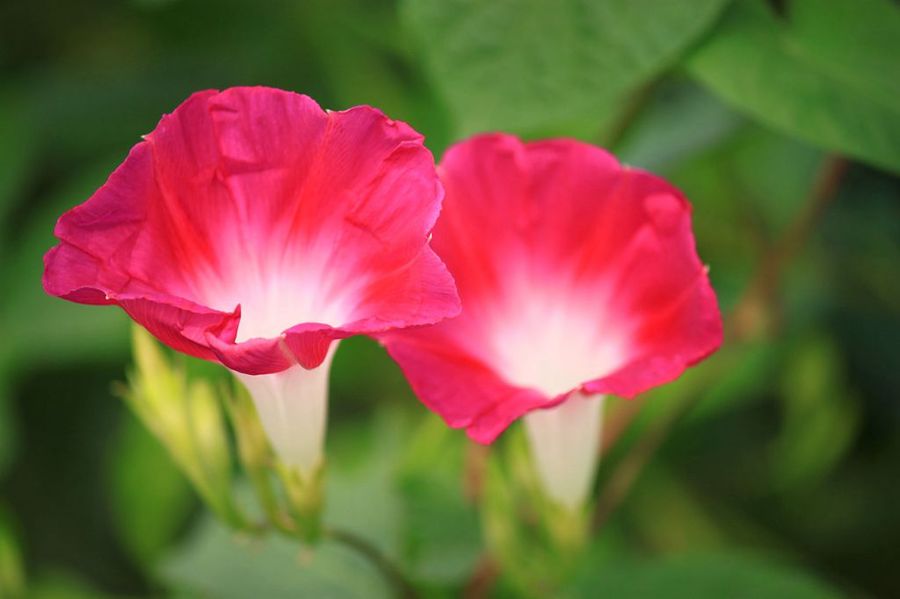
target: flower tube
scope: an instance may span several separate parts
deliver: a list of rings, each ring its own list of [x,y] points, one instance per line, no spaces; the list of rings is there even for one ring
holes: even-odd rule
[[[309,477],[322,462],[329,364],[337,341],[352,335],[378,333],[401,327],[434,323],[460,310],[452,277],[426,241],[440,209],[442,190],[431,156],[418,132],[366,105],[339,112],[324,111],[309,97],[274,89],[258,87],[198,92],[161,120],[90,199],[61,216],[54,231],[60,242],[45,255],[44,289],[52,295],[83,304],[118,305],[160,340],[180,352],[226,365],[248,386],[273,447],[283,461]]]
[[[477,442],[490,443],[512,422],[524,416],[535,465],[548,494],[560,504],[574,508],[586,499],[597,462],[602,397],[608,394],[630,397],[678,377],[686,368],[716,351],[722,340],[721,318],[706,270],[696,254],[688,203],[679,191],[655,175],[622,166],[606,151],[572,140],[551,140],[526,144],[507,134],[478,135],[449,149],[438,168],[447,193],[443,210],[433,233],[432,246],[454,275],[462,302],[462,314],[437,325],[389,333],[381,339],[403,370],[419,398],[451,426],[462,428]]]

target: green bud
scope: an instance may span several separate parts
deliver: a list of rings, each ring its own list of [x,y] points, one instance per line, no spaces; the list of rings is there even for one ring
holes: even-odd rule
[[[183,368],[172,363],[159,343],[144,329],[134,326],[132,338],[135,367],[128,377],[129,383],[123,394],[130,407],[142,422],[158,439],[190,481],[198,493],[216,514],[232,527],[246,528],[246,520],[237,508],[232,495],[231,466],[231,450],[220,403],[212,385],[208,381],[200,379],[190,380]]]
[[[489,548],[512,583],[526,596],[539,596],[552,595],[575,568],[587,547],[589,518],[586,507],[566,507],[549,496],[534,465],[524,432],[521,427],[514,427],[494,447],[489,457],[482,503],[483,526]]]
[[[296,536],[307,543],[314,543],[321,539],[322,533],[322,523],[324,468],[323,466],[318,467],[311,475],[303,476],[295,469],[280,462],[277,467],[287,498],[290,513],[296,528]]]
[[[288,535],[313,544],[322,536],[321,515],[323,504],[323,468],[322,464],[311,473],[304,473],[280,460],[273,450],[261,422],[254,402],[244,385],[236,383],[232,393],[227,395],[227,411],[234,430],[241,462],[271,525]],[[272,481],[273,476],[281,483],[277,492],[273,487]]]

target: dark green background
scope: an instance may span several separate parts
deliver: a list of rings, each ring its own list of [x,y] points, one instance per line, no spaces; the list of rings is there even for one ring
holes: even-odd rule
[[[649,407],[604,463],[600,482],[672,396],[690,396],[694,408],[679,420],[602,533],[585,572],[570,587],[575,597],[603,587],[610,596],[730,596],[830,596],[811,577],[847,596],[900,596],[900,350],[900,9],[888,0],[691,0],[431,1],[391,1],[8,0],[0,5],[0,558],[0,596],[5,566],[20,557],[34,597],[153,596],[293,596],[367,596],[385,593],[371,571],[329,547],[302,568],[286,541],[256,549],[248,563],[226,534],[211,528],[193,494],[160,448],[111,391],[129,363],[127,316],[115,309],[78,306],[42,295],[41,256],[53,243],[52,225],[62,211],[85,200],[159,118],[196,90],[258,83],[306,93],[333,110],[367,102],[419,129],[438,158],[447,145],[475,131],[501,129],[532,137],[567,135],[610,146],[626,163],[660,172],[681,187],[694,204],[696,239],[734,336],[703,368],[705,383],[680,382],[648,398]],[[330,434],[333,515],[378,540],[431,595],[458,595],[481,554],[477,513],[460,491],[464,437],[430,421],[393,364],[367,339],[343,343],[334,366]],[[515,593],[507,572],[494,586],[496,593]],[[760,275],[767,283],[766,294],[745,295]],[[835,178],[817,192],[816,181],[824,173]]]

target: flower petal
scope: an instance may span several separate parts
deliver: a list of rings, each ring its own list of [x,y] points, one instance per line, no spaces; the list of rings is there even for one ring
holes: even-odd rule
[[[507,426],[530,410],[547,405],[546,398],[537,391],[510,385],[485,363],[463,349],[451,339],[449,328],[442,323],[434,326],[405,330],[403,335],[392,333],[382,337],[391,356],[401,367],[415,393],[427,407],[440,415],[452,428],[465,428],[470,438],[481,443],[491,443]]]
[[[418,133],[372,108],[362,106],[341,112],[326,112],[306,96],[265,88],[235,88],[194,94],[158,125],[87,202],[62,215],[55,231],[62,243],[47,255],[44,283],[49,293],[84,303],[119,304],[167,344],[194,356],[219,360],[233,369],[250,374],[278,372],[298,363],[309,369],[322,362],[333,339],[397,327],[432,323],[459,311],[453,278],[425,244],[440,208],[442,193],[431,156]]]
[[[442,415],[450,425],[466,427],[474,438],[489,442],[513,420],[529,411],[563,402],[575,391],[631,396],[677,377],[685,368],[713,352],[721,342],[721,321],[714,295],[695,250],[690,221],[690,207],[678,190],[651,174],[623,167],[606,151],[572,140],[553,140],[526,144],[509,135],[491,134],[474,137],[449,149],[439,168],[447,192],[443,212],[435,228],[432,245],[455,278],[464,309],[460,316],[428,328],[390,333],[382,339],[424,403]]]

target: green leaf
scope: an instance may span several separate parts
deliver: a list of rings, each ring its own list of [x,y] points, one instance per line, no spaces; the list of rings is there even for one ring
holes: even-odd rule
[[[369,418],[364,425],[351,424],[329,432],[324,517],[326,526],[350,532],[366,540],[392,559],[398,557],[400,546],[399,533],[403,514],[394,479],[394,467],[403,449],[407,427],[400,413],[393,410],[381,410]]]
[[[688,59],[688,67],[694,76],[727,102],[765,124],[823,147],[895,171],[900,171],[900,80],[896,75],[900,70],[900,10],[886,0],[795,0],[790,3],[787,18],[781,21],[760,2],[745,0],[736,4],[714,36]]]
[[[437,584],[461,584],[470,577],[483,550],[478,513],[472,500],[467,500],[462,489],[463,472],[467,442],[466,437],[451,429],[437,415],[428,415],[404,453],[404,461],[399,478],[404,510],[404,564],[412,576],[419,580]]]
[[[703,88],[692,81],[680,82],[661,86],[642,111],[641,116],[629,130],[615,151],[623,163],[656,172],[666,172],[698,154],[715,146],[732,135],[744,121],[739,115]]]
[[[191,487],[159,442],[134,417],[124,420],[124,426],[117,441],[110,466],[111,490],[114,499],[112,515],[124,544],[141,563],[150,564],[156,561],[171,542],[185,521],[195,502]]]
[[[252,540],[237,537],[208,518],[183,547],[169,556],[162,566],[162,576],[170,584],[211,599],[244,599],[250,597],[263,597],[270,599],[305,597],[353,598],[362,597],[391,597],[391,589],[374,567],[362,557],[343,546],[330,542],[325,542],[311,549],[280,537],[273,537],[262,540]]]
[[[355,533],[374,545],[399,564],[407,576],[416,581],[434,585],[462,585],[470,575],[482,552],[482,547],[478,515],[474,504],[463,497],[462,474],[466,437],[450,429],[437,416],[429,415],[413,434],[406,414],[395,409],[382,408],[362,427],[346,425],[330,434],[325,516],[326,525]]]
[[[614,113],[617,103],[676,61],[680,53],[708,28],[719,13],[726,0],[695,0],[687,4],[665,0],[569,0],[554,2],[543,0],[478,2],[471,0],[406,0],[402,8],[405,20],[419,36],[432,79],[440,87],[457,120],[461,135],[483,130],[506,130],[530,135],[577,124],[592,127],[591,135]]]
[[[769,599],[830,599],[842,596],[801,570],[793,569],[786,565],[751,555],[717,553],[688,555],[653,561],[608,561],[604,563],[588,563],[579,576],[575,578],[563,596],[568,597],[605,596],[620,599],[663,597],[670,599],[705,597],[726,597],[730,599],[755,599],[763,597]]]
[[[327,86],[333,98],[328,108],[337,109],[359,104],[370,104],[378,107],[393,118],[403,120],[425,135],[430,149],[435,152],[447,145],[449,135],[446,111],[435,100],[433,87],[427,84],[420,69],[414,69],[412,53],[407,51],[408,36],[403,35],[393,2],[380,3],[369,0],[311,0],[296,4],[297,27],[305,42],[310,44],[310,53],[322,72],[318,75]],[[341,43],[334,44],[334,31],[341,31]],[[363,10],[366,15],[364,19],[358,18]]]

